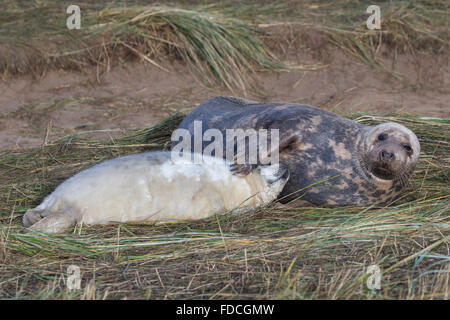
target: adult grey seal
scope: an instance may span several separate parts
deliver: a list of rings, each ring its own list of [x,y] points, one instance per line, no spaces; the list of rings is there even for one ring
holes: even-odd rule
[[[83,223],[91,225],[118,222],[161,221],[176,221],[200,219],[232,210],[244,211],[267,204],[275,199],[289,178],[289,172],[286,165],[279,164],[260,166],[245,176],[237,176],[232,174],[228,163],[222,159],[204,156],[201,163],[196,163],[190,160],[173,158],[169,152],[151,152],[121,157],[100,163],[73,176],[61,184],[35,208],[27,211],[23,218],[23,225],[32,230],[50,233],[59,233],[74,225]]]
[[[375,203],[386,204],[396,198],[404,188],[415,168],[420,152],[420,144],[415,134],[403,125],[395,123],[386,123],[373,126],[366,126],[316,107],[292,103],[261,103],[240,98],[223,96],[213,98],[202,103],[183,120],[179,128],[188,130],[194,135],[194,121],[200,121],[203,133],[210,128],[218,129],[226,137],[226,129],[279,129],[279,161],[288,165],[291,176],[285,187],[279,196],[280,201],[285,203],[298,198],[302,198],[301,204],[327,206],[367,206]],[[233,166],[236,174],[247,174],[256,164],[245,163]],[[203,141],[203,149],[210,143]],[[171,147],[176,146],[177,142],[172,142]]]

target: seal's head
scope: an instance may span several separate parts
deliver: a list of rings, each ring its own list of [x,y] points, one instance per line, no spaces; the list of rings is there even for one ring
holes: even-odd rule
[[[290,172],[288,166],[282,163],[276,163],[278,164],[264,165],[258,166],[255,171],[256,176],[260,177],[263,191],[259,193],[263,198],[263,202],[267,203],[277,198],[278,194],[282,191],[290,176]],[[252,177],[252,174],[248,175]]]
[[[396,123],[384,123],[373,127],[372,127],[365,139],[365,150],[362,163],[365,170],[375,179],[397,181],[403,185],[406,183],[409,177],[413,172],[418,160],[420,151],[420,144],[415,134],[410,130],[404,126]]]

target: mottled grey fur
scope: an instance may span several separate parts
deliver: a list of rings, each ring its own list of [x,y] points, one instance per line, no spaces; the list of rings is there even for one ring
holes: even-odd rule
[[[280,130],[280,162],[287,164],[292,174],[279,198],[283,203],[300,197],[309,204],[325,206],[366,206],[376,202],[386,203],[392,200],[401,192],[414,168],[417,157],[405,171],[400,181],[395,180],[381,183],[366,170],[361,159],[367,147],[363,141],[374,127],[369,127],[316,107],[291,103],[261,103],[233,97],[215,97],[204,102],[189,114],[178,127],[188,129],[193,134],[193,121],[202,121],[203,132],[211,128],[219,129],[225,135],[225,129],[268,129],[275,128]],[[291,142],[292,135],[297,135],[300,139]],[[203,142],[204,149],[210,142]],[[411,132],[417,142],[415,135]]]

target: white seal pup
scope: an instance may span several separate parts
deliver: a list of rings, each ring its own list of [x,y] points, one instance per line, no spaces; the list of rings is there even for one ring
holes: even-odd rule
[[[122,222],[156,221],[176,221],[200,219],[232,210],[246,210],[267,204],[276,199],[289,178],[289,170],[285,164],[276,164],[258,167],[246,176],[233,175],[230,170],[230,163],[217,157],[203,156],[203,161],[197,164],[189,160],[172,160],[170,152],[150,152],[121,157],[100,163],[73,176],[62,183],[34,209],[30,209],[24,214],[23,223],[28,229],[50,233],[60,233],[77,224],[86,224],[90,225]]]

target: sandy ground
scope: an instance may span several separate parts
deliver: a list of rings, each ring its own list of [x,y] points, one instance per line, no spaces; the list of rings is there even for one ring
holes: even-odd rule
[[[56,71],[48,72],[38,78],[29,76],[3,78],[0,82],[0,149],[14,149],[40,146],[45,141],[76,132],[107,129],[111,131],[94,134],[99,137],[116,137],[122,129],[140,128],[156,124],[162,119],[178,111],[187,112],[206,99],[219,95],[244,95],[219,88],[207,88],[194,78],[187,67],[180,62],[162,62],[171,72],[166,72],[138,61],[114,68],[109,72],[98,76],[94,68],[83,73],[77,72]],[[399,80],[381,69],[374,69],[330,46],[309,44],[290,42],[288,49],[281,40],[275,49],[282,60],[295,64],[320,65],[324,67],[314,71],[297,70],[283,73],[262,72],[255,74],[256,90],[246,95],[250,99],[264,101],[287,101],[319,106],[340,114],[350,111],[370,111],[376,114],[400,112],[423,116],[450,117],[450,80],[449,55],[426,54],[415,56],[401,55],[394,61],[388,50],[382,49],[381,55],[387,67],[405,76]]]

